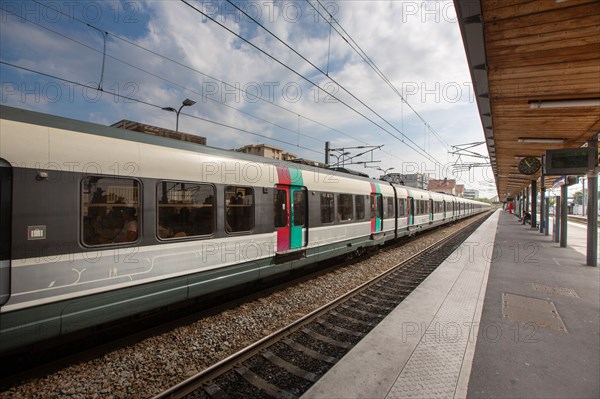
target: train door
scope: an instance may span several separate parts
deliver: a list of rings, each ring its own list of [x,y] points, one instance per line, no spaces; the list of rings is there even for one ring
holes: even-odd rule
[[[277,234],[277,252],[284,252],[299,249],[307,245],[308,230],[307,227],[307,192],[305,188],[299,186],[285,185],[277,185],[274,198],[275,222],[275,227]]]
[[[409,225],[413,225],[414,224],[415,208],[414,203],[414,199],[413,197],[409,197],[408,200],[408,221]]]
[[[431,223],[434,219],[434,203],[433,199],[429,199],[429,219]]]
[[[445,220],[447,216],[447,204],[446,200],[443,200],[443,219]]]
[[[383,222],[383,199],[382,194],[378,193],[371,193],[370,201],[371,207],[371,232],[373,233],[382,232]]]
[[[8,301],[10,294],[11,232],[12,204],[12,170],[11,165],[0,158],[0,307]]]

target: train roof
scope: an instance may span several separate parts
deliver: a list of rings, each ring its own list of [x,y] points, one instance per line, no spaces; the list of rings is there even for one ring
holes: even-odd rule
[[[131,141],[194,152],[210,155],[278,166],[284,166],[314,172],[318,170],[322,173],[340,173],[341,171],[320,168],[315,166],[262,157],[257,155],[248,154],[179,140],[171,138],[152,135],[140,132],[72,119],[4,105],[0,105],[0,118],[8,120],[25,123],[106,137]],[[353,179],[388,185],[389,183],[345,172],[344,176]]]

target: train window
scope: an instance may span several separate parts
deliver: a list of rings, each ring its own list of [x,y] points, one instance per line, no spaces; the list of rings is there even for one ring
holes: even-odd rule
[[[287,194],[285,190],[275,189],[274,194],[274,204],[275,228],[279,228],[287,226]]]
[[[394,198],[392,197],[388,197],[387,200],[387,213],[386,217],[390,217],[388,218],[394,217],[395,214],[394,209]]]
[[[400,217],[405,216],[406,212],[406,199],[399,199],[398,202],[398,216]]]
[[[321,211],[321,223],[329,223],[333,222],[334,218],[334,197],[333,193],[321,193],[320,207]]]
[[[254,227],[254,191],[251,187],[235,186],[227,186],[225,189],[226,227],[226,233],[244,232],[251,231]]]
[[[351,221],[353,218],[353,199],[351,194],[338,194],[338,210],[337,208],[338,216],[340,221]]]
[[[215,210],[214,203],[215,193],[213,185],[180,182],[162,181],[157,184],[158,212],[158,222],[157,231],[159,239],[179,238],[212,234],[214,230]]]
[[[387,198],[387,197],[383,198],[382,199],[382,205],[384,205],[382,210],[382,214],[383,218],[387,218],[388,216]]]
[[[293,222],[295,226],[305,226],[306,222],[305,223],[306,207],[306,190],[299,190],[293,192],[293,204],[294,220]]]
[[[140,185],[138,181],[133,179],[111,178],[96,176],[92,176],[83,179],[81,189],[83,228],[82,235],[82,240],[85,245],[91,246],[111,244],[128,243],[137,241],[139,237],[140,212]]]
[[[365,216],[365,205],[364,196],[362,195],[356,195],[355,198],[355,206],[356,220],[364,220]]]

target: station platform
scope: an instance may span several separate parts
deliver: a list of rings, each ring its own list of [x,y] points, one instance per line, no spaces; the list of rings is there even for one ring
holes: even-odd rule
[[[600,268],[585,265],[585,256],[571,248],[560,248],[551,239],[521,224],[515,216],[498,210],[482,225],[412,293],[338,363],[304,394],[303,398],[600,398]]]

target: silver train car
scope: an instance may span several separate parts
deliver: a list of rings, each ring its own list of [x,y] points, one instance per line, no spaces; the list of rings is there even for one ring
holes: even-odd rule
[[[0,354],[21,350],[28,345],[69,334],[240,285],[337,256],[359,254],[373,246],[490,209],[482,203],[337,172],[217,149],[193,143],[1,106],[0,118]]]

